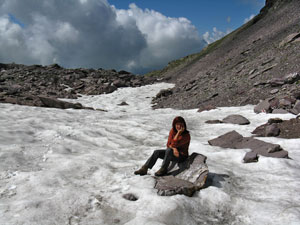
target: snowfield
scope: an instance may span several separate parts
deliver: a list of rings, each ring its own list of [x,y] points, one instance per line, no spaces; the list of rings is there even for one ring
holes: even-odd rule
[[[292,160],[260,157],[258,163],[243,164],[242,160],[247,150],[226,149],[210,146],[207,141],[234,129],[244,136],[251,136],[251,132],[259,125],[266,123],[269,118],[277,117],[288,119],[296,117],[292,115],[254,114],[252,105],[241,107],[226,107],[200,113],[195,110],[151,109],[151,99],[161,90],[174,85],[163,83],[136,88],[122,88],[113,93],[99,96],[85,96],[72,101],[107,111],[77,110],[70,109],[66,110],[22,106],[0,103],[0,225],[7,225],[109,225],[114,224],[147,225],[246,224],[252,225],[279,224],[300,224],[300,139],[259,138],[265,141],[279,144],[288,152]],[[185,118],[191,134],[190,154],[196,152],[206,155],[211,179],[210,186],[198,192],[191,198],[181,195],[166,197],[159,196],[153,187],[155,182],[153,178],[154,172],[160,167],[160,160],[146,177],[136,176],[132,173],[140,167],[155,149],[164,149],[173,118],[179,115]],[[249,119],[252,124],[244,126],[225,124],[205,124],[205,120],[222,119],[231,114],[240,114]],[[137,201],[126,200],[121,196],[130,192],[138,197]],[[118,106],[125,100],[129,105]]]

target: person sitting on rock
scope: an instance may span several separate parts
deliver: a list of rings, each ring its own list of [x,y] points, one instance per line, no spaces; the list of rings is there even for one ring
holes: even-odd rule
[[[178,116],[174,118],[172,125],[172,129],[170,130],[168,139],[167,144],[167,149],[155,150],[151,156],[142,167],[138,170],[133,173],[136,175],[140,175],[142,176],[147,174],[148,169],[152,169],[156,162],[158,158],[164,159],[161,167],[155,174],[155,176],[162,176],[167,173],[168,167],[171,161],[182,162],[186,160],[189,157],[188,150],[190,142],[190,136],[189,132],[186,127],[186,123],[183,117]]]

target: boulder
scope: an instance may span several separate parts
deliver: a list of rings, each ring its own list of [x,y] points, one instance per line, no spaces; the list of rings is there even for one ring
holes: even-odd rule
[[[231,131],[214,139],[208,141],[209,144],[213,146],[218,146],[224,148],[235,148],[236,145],[243,140],[243,136],[239,134],[239,133],[235,131]]]
[[[250,124],[250,121],[244,117],[240,115],[230,115],[228,116],[221,121],[224,123],[228,123],[242,125],[246,125]]]
[[[275,137],[279,135],[280,133],[280,129],[279,129],[277,124],[275,123],[272,124],[268,126],[266,126],[265,131],[265,136],[268,137]]]
[[[296,109],[299,114],[300,112],[300,100],[297,100],[293,108],[295,111]]]
[[[262,101],[257,105],[254,107],[254,112],[256,113],[267,112],[265,113],[271,112],[271,106],[268,100],[264,100]]]
[[[245,155],[243,159],[244,163],[258,162],[258,159],[259,157],[257,153],[250,151],[252,152],[247,152]]]
[[[216,109],[216,107],[212,105],[204,105],[200,106],[197,112],[208,111],[215,109]]]
[[[274,109],[272,112],[272,114],[285,114],[289,113],[287,110],[279,108],[280,109]]]
[[[218,120],[207,120],[209,121],[205,121],[205,123],[210,124],[217,124],[224,123],[222,121]]]
[[[39,96],[40,101],[42,102],[44,107],[56,108],[65,109],[71,108],[76,109],[83,109],[84,107],[79,103],[72,103],[59,100],[52,98],[47,97]]]
[[[284,150],[278,145],[273,144],[258,140],[252,137],[244,137],[235,131],[231,131],[214,139],[208,141],[209,144],[213,146],[217,146],[225,148],[240,149],[250,149],[256,154],[268,157],[283,158],[288,158],[288,152]],[[248,155],[245,159],[250,158],[248,153]]]
[[[199,190],[204,187],[208,174],[208,168],[206,162],[206,156],[196,153],[192,153],[186,161],[179,163],[175,166],[175,163],[172,163],[168,170],[168,176],[158,177],[156,179],[156,183],[154,188],[158,189],[158,194],[164,196],[169,196],[177,194],[183,194],[190,197],[195,193],[195,191]]]
[[[290,84],[294,83],[300,80],[300,74],[298,73],[293,73],[286,75],[284,78],[284,82]]]

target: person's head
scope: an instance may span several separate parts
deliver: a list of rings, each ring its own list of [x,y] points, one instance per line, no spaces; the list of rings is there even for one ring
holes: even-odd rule
[[[180,127],[184,127],[185,133],[187,130],[186,123],[183,117],[177,116],[179,117],[175,117],[173,121],[172,126],[175,132],[176,130],[176,132],[180,129],[182,128]]]

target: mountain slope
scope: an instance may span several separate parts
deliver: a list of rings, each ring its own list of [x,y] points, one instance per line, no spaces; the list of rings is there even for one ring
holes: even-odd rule
[[[167,107],[187,109],[200,107],[205,105],[224,106],[255,104],[260,100],[276,95],[286,95],[300,91],[299,86],[299,80],[289,84],[276,83],[268,82],[275,78],[282,78],[291,73],[300,73],[300,1],[296,0],[267,0],[265,6],[256,17],[238,29],[221,39],[213,43],[208,46],[198,54],[191,55],[176,61],[169,63],[168,67],[157,73],[166,81],[173,82],[177,85],[166,95],[160,95],[154,101],[157,107]]]

